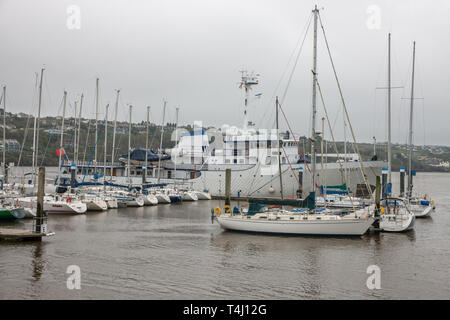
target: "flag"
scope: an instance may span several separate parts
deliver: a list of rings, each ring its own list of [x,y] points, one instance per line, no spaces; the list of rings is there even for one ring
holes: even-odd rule
[[[56,151],[56,155],[59,156],[60,156],[61,153],[61,156],[65,155],[65,151],[64,148],[60,148],[62,149],[57,149]]]

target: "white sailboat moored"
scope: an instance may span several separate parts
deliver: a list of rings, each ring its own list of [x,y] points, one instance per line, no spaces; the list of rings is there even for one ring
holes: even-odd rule
[[[410,210],[405,203],[401,198],[386,198],[381,201],[380,230],[387,232],[402,232],[412,230],[414,226],[415,220],[415,216]]]

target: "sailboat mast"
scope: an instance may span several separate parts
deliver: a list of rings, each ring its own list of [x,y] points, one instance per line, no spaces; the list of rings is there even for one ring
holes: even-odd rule
[[[280,189],[280,197],[283,201],[284,198],[283,193],[284,195],[283,188],[282,174],[281,165],[281,143],[279,131],[279,104],[278,95],[276,98],[276,105],[275,103],[276,109],[276,132],[277,136],[278,154],[278,169],[279,173]]]
[[[177,127],[178,129],[178,123],[179,107],[177,107],[176,110],[176,124],[175,126],[176,142],[178,145],[178,132]],[[177,152],[175,153],[174,170],[174,177],[175,187],[176,185],[176,179],[177,161]]]
[[[112,168],[114,164],[115,148],[116,129],[117,120],[118,108],[118,103],[120,90],[115,91],[117,92],[115,106],[115,112],[113,128],[113,141],[112,145],[111,164],[111,170],[113,170]],[[110,179],[111,183],[112,182],[113,172],[111,172]]]
[[[94,172],[96,172],[97,166],[97,148],[98,130],[98,115],[99,97],[99,78],[96,78],[96,110],[95,117],[96,115],[95,122],[95,132],[96,132],[95,137],[95,141],[94,160]]]
[[[78,136],[77,127],[77,101],[75,101],[74,104],[74,141],[73,158],[73,162],[76,163],[77,145],[77,134]]]
[[[40,121],[41,110],[42,100],[42,89],[44,68],[42,68],[41,71],[40,81],[39,88],[38,108],[37,124],[36,137],[36,141],[35,146],[36,144],[35,161],[35,165],[38,166],[39,145],[39,141]],[[33,170],[33,175],[35,179],[35,173]]]
[[[148,171],[148,146],[149,128],[150,108],[150,106],[147,106],[147,111],[146,128],[146,145],[145,150],[146,148],[145,157],[145,173],[149,172]],[[145,176],[146,178],[146,173]],[[146,182],[145,180],[144,182]]]
[[[325,121],[325,117],[322,117],[322,123],[321,142],[321,176],[320,174],[321,179],[320,184],[321,182],[322,188],[326,188],[326,184],[324,178],[325,178],[324,169],[324,139]],[[325,206],[326,204],[326,190],[323,195],[324,201]]]
[[[389,32],[388,37],[388,89],[388,142],[388,183],[391,183],[391,178],[392,160],[391,139],[391,35]]]
[[[79,145],[81,133],[81,120],[83,101],[84,96],[85,95],[81,94],[80,103],[80,108],[78,118],[78,132],[76,144],[77,144],[77,148],[76,159],[75,161],[76,165],[80,165],[78,164],[79,154]]]
[[[160,182],[161,168],[161,158],[162,154],[161,152],[163,139],[164,129],[165,114],[166,108],[166,101],[164,101],[163,111],[163,115],[161,128],[160,143],[158,155],[159,155],[158,168],[158,183]]]
[[[318,15],[319,11],[316,5],[313,11],[314,17],[314,28],[313,51],[313,70],[312,68],[313,76],[312,101],[312,121],[311,144],[311,156],[312,178],[312,192],[315,192],[316,158],[315,144],[316,140],[316,112],[317,114],[316,106],[317,90],[316,86],[317,82],[317,29]]]
[[[59,162],[58,169],[59,167],[58,174],[58,182],[60,185],[61,181],[61,175],[62,155],[63,146],[64,130],[64,122],[65,118],[66,104],[67,93],[68,92],[64,91],[63,102],[63,111],[61,127],[60,147],[59,150]]]
[[[412,71],[411,94],[410,108],[409,131],[409,138],[408,142],[409,146],[409,151],[408,174],[408,197],[410,198],[412,195],[412,164],[413,148],[412,144],[413,134],[413,120],[414,98],[414,89],[415,67],[415,40],[413,43],[413,54]]]
[[[129,187],[131,187],[130,172],[130,166],[131,148],[131,130],[132,112],[132,107],[130,104],[129,109],[129,128],[128,147],[128,153],[127,170],[127,174]]]
[[[7,182],[7,178],[6,153],[6,86],[3,86],[3,166],[4,180],[5,184]]]
[[[104,190],[106,187],[106,170],[107,152],[107,145],[108,127],[108,116],[109,104],[107,104],[105,108],[105,127],[104,146],[104,161],[103,159],[104,165],[103,167],[104,171],[103,176],[104,186]]]

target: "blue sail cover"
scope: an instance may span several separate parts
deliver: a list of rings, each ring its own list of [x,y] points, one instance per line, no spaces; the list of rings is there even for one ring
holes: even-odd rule
[[[345,190],[338,190],[328,189],[327,187],[326,194],[333,194],[344,195],[349,193]],[[320,186],[321,194],[324,194],[325,192],[324,187],[322,186]]]
[[[131,151],[130,156],[130,160],[134,161],[145,162],[146,149],[144,148],[136,148]],[[150,162],[158,162],[159,160],[159,155],[152,150],[148,150],[147,157],[147,161]],[[167,160],[171,159],[171,156],[167,154],[163,153],[162,155],[161,153],[161,161]],[[127,161],[128,157],[128,154],[124,154],[120,156],[119,160],[122,161]]]
[[[386,194],[391,194],[392,192],[392,183],[387,183],[384,189],[383,194],[388,195]]]

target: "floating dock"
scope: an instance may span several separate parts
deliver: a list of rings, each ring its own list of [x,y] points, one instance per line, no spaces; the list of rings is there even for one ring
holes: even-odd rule
[[[54,233],[37,233],[33,231],[29,230],[21,229],[0,228],[0,241],[41,241],[42,237],[54,235]]]

